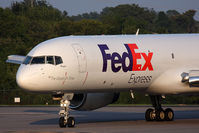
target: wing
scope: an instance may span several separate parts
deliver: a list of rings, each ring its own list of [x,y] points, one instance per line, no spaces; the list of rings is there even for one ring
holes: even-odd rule
[[[7,60],[6,61],[6,62],[11,63],[18,64],[22,64],[24,61],[26,56],[16,55],[9,55]]]

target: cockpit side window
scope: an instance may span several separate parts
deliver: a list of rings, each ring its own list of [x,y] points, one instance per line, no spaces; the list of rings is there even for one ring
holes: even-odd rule
[[[62,58],[59,56],[55,56],[55,63],[56,65],[61,64],[63,63]]]
[[[46,63],[49,64],[53,64],[54,66],[54,56],[47,56]]]
[[[31,62],[31,64],[45,64],[45,56],[41,56],[39,57],[33,57],[33,58]]]
[[[27,65],[28,63],[29,65],[32,58],[31,56],[27,56],[24,61],[23,64]]]

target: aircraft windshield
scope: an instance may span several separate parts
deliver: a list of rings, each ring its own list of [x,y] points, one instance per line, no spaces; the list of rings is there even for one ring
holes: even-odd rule
[[[61,57],[59,56],[34,56],[36,57],[27,56],[24,61],[23,64],[27,65],[28,64],[32,64],[30,65],[35,64],[47,64],[58,65],[63,63],[63,61]]]
[[[49,64],[54,64],[54,56],[47,56],[47,60],[46,63]]]
[[[33,57],[33,58],[31,62],[31,64],[45,64],[45,56],[40,56],[42,57]]]

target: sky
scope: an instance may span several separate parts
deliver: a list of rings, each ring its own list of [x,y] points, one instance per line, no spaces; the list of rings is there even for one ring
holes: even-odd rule
[[[156,11],[162,11],[173,10],[173,9],[178,11],[178,12],[182,13],[190,9],[193,9],[197,11],[197,12],[194,19],[199,20],[199,0],[46,0],[54,7],[60,9],[61,11],[65,11],[64,10],[68,12],[68,15],[75,15],[93,11],[101,12],[104,7],[112,7],[116,6],[120,4],[137,4],[142,7],[146,7],[150,9],[152,9],[152,8]],[[0,0],[0,7],[6,8],[4,7],[9,7],[12,1],[24,1],[22,0]]]

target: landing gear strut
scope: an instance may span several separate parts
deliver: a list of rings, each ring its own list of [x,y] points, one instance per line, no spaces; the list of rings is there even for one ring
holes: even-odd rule
[[[59,113],[60,117],[61,116],[59,120],[59,125],[62,129],[63,128],[67,126],[70,127],[74,127],[75,125],[75,121],[74,117],[69,117],[69,109],[70,101],[65,99],[64,96],[63,97],[60,102],[61,109]]]
[[[146,121],[172,121],[174,118],[174,113],[172,109],[168,108],[165,111],[162,107],[160,102],[161,100],[161,96],[157,95],[158,96],[150,96],[152,104],[154,108],[155,109],[148,108],[150,109],[147,109],[145,113],[145,117]]]

